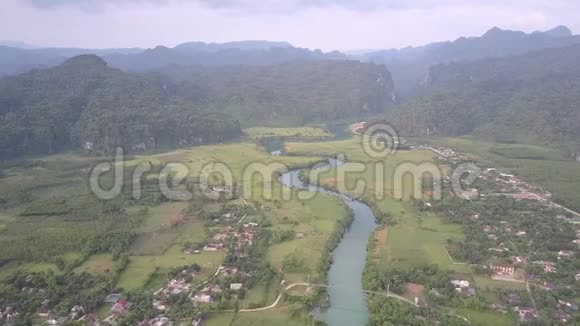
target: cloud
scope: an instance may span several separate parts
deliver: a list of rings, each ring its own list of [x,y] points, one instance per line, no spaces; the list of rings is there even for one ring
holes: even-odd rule
[[[468,2],[460,0],[380,0],[146,0],[2,0],[0,20],[6,28],[0,29],[0,39],[15,40],[47,46],[105,47],[153,47],[160,44],[170,46],[189,41],[221,42],[252,39],[287,41],[298,46],[328,50],[362,48],[389,48],[423,44],[436,41],[452,40],[462,36],[480,35],[494,25],[507,29],[530,31],[547,29],[560,24],[568,25],[574,30],[580,30],[576,15],[580,10],[580,2],[573,0],[477,0]]]
[[[169,6],[177,4],[202,4],[210,8],[234,10],[240,12],[276,12],[293,12],[315,8],[332,8],[337,7],[355,11],[392,10],[417,10],[434,9],[443,7],[467,5],[464,0],[345,0],[22,0],[40,8],[74,7],[83,9],[92,8],[100,8],[104,6],[113,4],[121,6],[129,4],[143,5],[152,4],[160,6]],[[471,0],[468,4],[475,7],[480,6],[494,6],[516,8],[522,9],[533,8],[576,7],[577,0],[561,0],[557,2],[550,0]]]

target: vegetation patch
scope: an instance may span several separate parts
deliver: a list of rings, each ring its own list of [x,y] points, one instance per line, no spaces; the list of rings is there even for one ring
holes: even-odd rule
[[[252,140],[258,140],[268,138],[300,139],[307,140],[320,140],[333,138],[333,135],[329,131],[321,127],[308,127],[286,128],[276,128],[254,127],[243,130]]]

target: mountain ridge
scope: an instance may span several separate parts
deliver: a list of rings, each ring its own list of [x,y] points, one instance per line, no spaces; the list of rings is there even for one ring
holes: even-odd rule
[[[417,91],[431,66],[443,63],[477,60],[487,58],[501,57],[524,54],[549,48],[561,48],[580,43],[580,36],[574,35],[566,26],[559,26],[544,32],[525,33],[520,31],[503,30],[497,27],[493,27],[479,37],[461,37],[453,41],[431,43],[423,46],[384,50],[366,54],[360,60],[385,64],[392,73],[398,93],[404,96],[411,96]]]

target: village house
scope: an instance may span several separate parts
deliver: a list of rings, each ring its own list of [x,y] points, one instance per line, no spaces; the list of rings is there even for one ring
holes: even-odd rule
[[[573,311],[578,311],[579,308],[577,304],[567,301],[558,299],[558,303],[560,307],[563,307]]]
[[[475,289],[470,286],[470,282],[466,280],[451,280],[450,283],[454,286],[456,291],[461,294],[468,296],[475,296]]]
[[[510,265],[491,265],[490,268],[496,275],[513,275],[515,272],[515,267]]]
[[[231,283],[230,286],[230,290],[239,291],[241,288],[242,290],[243,284],[241,283]]]
[[[490,225],[486,225],[483,227],[483,231],[487,233],[489,233],[495,231],[495,227]]]
[[[479,198],[479,193],[478,189],[474,188],[469,188],[471,189],[464,190],[460,195],[464,198],[468,200],[474,200]]]
[[[219,242],[208,242],[203,248],[204,251],[218,251],[224,249],[225,245],[223,243]]]
[[[196,303],[201,304],[205,304],[213,302],[213,299],[211,295],[206,293],[198,293],[200,294],[196,294],[192,299],[193,302]]]
[[[49,325],[56,325],[54,326],[64,325],[68,322],[68,318],[64,317],[56,317],[49,319],[45,322]]]
[[[520,322],[525,322],[529,321],[538,317],[538,312],[534,308],[528,307],[515,307],[514,309],[518,315]]]
[[[85,312],[85,308],[79,305],[75,305],[71,310],[70,315],[70,319],[75,320],[79,319],[80,317],[84,316]]]
[[[11,306],[7,306],[2,309],[2,307],[0,307],[0,320],[10,321],[16,318],[18,314],[15,309]]]
[[[189,291],[191,285],[183,279],[171,279],[167,285],[166,289],[164,290],[165,294],[177,295],[186,291]]]
[[[124,315],[128,313],[130,309],[132,304],[129,301],[125,300],[120,300],[116,303],[115,303],[111,309],[111,313],[115,315]]]
[[[572,319],[572,316],[569,314],[562,312],[557,312],[555,317],[561,322],[564,323],[566,323]]]
[[[569,258],[573,256],[574,254],[574,252],[569,250],[560,250],[558,254],[558,259],[567,258]]]
[[[168,307],[166,302],[161,300],[154,299],[152,303],[153,307],[158,310],[161,311],[165,311]]]
[[[201,316],[198,316],[192,321],[191,326],[202,326],[202,322],[203,320]]]
[[[161,315],[152,319],[138,322],[136,326],[173,326],[173,321],[171,321],[168,317]]]
[[[103,303],[108,304],[114,304],[118,302],[121,297],[121,294],[113,293],[108,295],[107,295],[104,300]]]
[[[509,252],[509,249],[505,247],[501,246],[497,246],[499,247],[489,248],[487,249],[490,251],[501,253],[504,252]]]
[[[220,266],[219,271],[222,274],[228,276],[233,276],[237,275],[239,271],[238,268],[234,267],[222,266]]]
[[[554,262],[549,262],[549,261],[547,262],[543,262],[544,268],[544,272],[549,273],[555,273],[557,270]]]
[[[350,127],[353,132],[356,132],[361,130],[365,128],[366,124],[366,122],[360,122],[358,123],[352,124]]]

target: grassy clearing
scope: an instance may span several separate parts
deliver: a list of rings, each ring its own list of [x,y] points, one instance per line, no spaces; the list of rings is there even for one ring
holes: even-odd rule
[[[451,261],[444,246],[448,239],[463,240],[463,233],[460,225],[446,224],[438,217],[418,211],[408,203],[402,202],[398,203],[394,202],[387,205],[388,209],[394,215],[398,222],[395,226],[389,228],[386,248],[381,248],[381,253],[379,257],[380,262],[380,266],[388,267],[394,264],[405,267],[421,264],[436,264],[443,268],[457,271],[458,272],[470,272],[469,265],[453,264]],[[399,210],[394,211],[393,208],[399,203]]]
[[[457,314],[465,317],[470,320],[473,326],[484,326],[488,325],[501,326],[509,326],[514,325],[514,321],[511,316],[506,314],[478,311],[470,309],[463,308],[457,310]]]
[[[310,155],[333,156],[340,154],[345,155],[348,160],[351,161],[361,162],[372,161],[366,153],[364,152],[362,144],[362,137],[356,136],[350,139],[337,141],[304,143],[305,142],[290,142],[286,143],[285,148],[286,152],[293,155]]]
[[[260,307],[267,306],[273,303],[276,299],[279,293],[280,289],[280,284],[282,279],[282,275],[278,275],[272,279],[269,284],[262,283],[255,286],[249,291],[242,303],[243,307],[259,306]]]
[[[268,219],[273,225],[273,230],[292,230],[303,237],[272,245],[268,257],[275,269],[281,271],[284,267],[284,261],[292,257],[297,259],[298,267],[284,273],[284,278],[289,283],[306,281],[308,273],[314,280],[318,275],[318,268],[325,245],[334,229],[337,222],[345,219],[348,213],[347,209],[339,199],[327,195],[319,194],[312,199],[303,203],[297,200],[281,202],[279,207],[272,206]]]
[[[74,271],[79,273],[84,272],[95,274],[105,274],[109,273],[113,270],[114,266],[114,262],[110,254],[100,254],[92,256],[86,261]]]
[[[258,127],[254,127],[243,130],[250,138],[254,140],[266,138],[292,138],[309,139],[318,140],[325,139],[333,137],[331,133],[325,129],[318,127],[308,127],[286,128],[276,128]]]
[[[8,162],[4,165],[15,165],[4,170],[6,177],[0,179],[0,207],[8,208],[18,206],[32,199],[43,199],[58,195],[71,195],[88,192],[84,178],[89,168],[95,165],[101,158],[87,157],[71,154],[61,154],[38,158],[33,160],[17,163]]]
[[[169,203],[165,203],[156,207],[150,208],[148,211],[148,215],[143,224],[139,228],[136,232],[151,232],[158,231],[163,228],[169,225],[170,221],[183,212],[188,206],[187,202],[171,202]]]
[[[287,309],[281,308],[276,308],[270,310],[258,312],[253,312],[239,313],[236,315],[233,313],[226,313],[212,314],[206,324],[206,325],[211,326],[268,326],[274,325],[279,326],[298,326],[302,325],[299,321],[291,320],[288,316]]]
[[[567,154],[565,150],[548,148],[530,145],[516,145],[498,145],[491,147],[489,151],[494,154],[497,154],[508,158],[521,159],[544,160],[567,160]]]
[[[468,153],[473,153],[476,159],[495,167],[500,167],[514,172],[532,183],[539,185],[552,192],[556,201],[573,209],[580,210],[580,203],[577,199],[580,191],[580,163],[573,161],[563,161],[562,150],[536,146],[514,144],[510,145],[486,142],[464,137],[465,138],[439,138],[421,139],[426,142],[446,146]],[[531,155],[540,156],[547,159],[529,159],[523,158]],[[497,148],[501,148],[502,155],[497,153]],[[521,154],[523,147],[525,152]]]
[[[489,290],[507,289],[520,290],[525,290],[525,284],[522,282],[513,282],[496,280],[486,277],[481,277],[476,276],[475,281],[478,288]]]
[[[0,280],[3,280],[13,275],[18,272],[38,272],[51,270],[58,274],[59,274],[59,269],[54,264],[46,263],[30,263],[12,262],[2,266],[0,269]]]
[[[239,143],[220,145],[203,146],[147,156],[140,156],[126,163],[132,165],[150,161],[156,163],[168,163],[174,170],[183,172],[193,178],[199,177],[202,170],[208,171],[219,180],[223,180],[223,175],[231,175],[236,182],[246,189],[252,189],[251,193],[244,191],[244,195],[247,199],[264,200],[264,184],[276,183],[273,176],[274,172],[292,168],[308,166],[320,161],[320,158],[312,157],[296,157],[272,156],[263,150],[261,146],[254,143]],[[281,187],[277,187],[274,197],[280,197],[280,191]],[[241,178],[246,172],[246,178]]]

